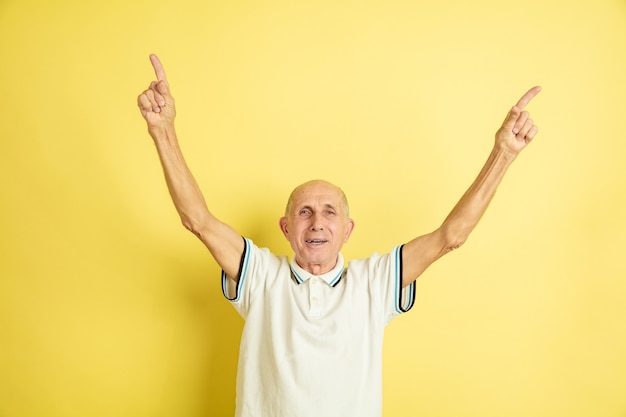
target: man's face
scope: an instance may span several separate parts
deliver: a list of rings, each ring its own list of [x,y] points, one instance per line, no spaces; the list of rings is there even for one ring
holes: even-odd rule
[[[331,184],[323,181],[312,181],[299,187],[294,192],[285,217],[280,219],[280,227],[295,253],[295,259],[300,267],[315,275],[320,275],[331,270],[335,267],[339,251],[348,240],[354,226],[354,222],[348,218],[347,208],[341,191]]]

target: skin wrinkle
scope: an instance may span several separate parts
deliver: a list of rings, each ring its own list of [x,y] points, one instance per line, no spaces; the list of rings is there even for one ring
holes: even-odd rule
[[[354,221],[348,217],[347,198],[340,188],[324,180],[312,180],[299,186],[292,192],[287,205],[285,216],[279,220],[279,226],[294,251],[294,259],[302,268],[316,275],[320,275],[331,270],[336,266],[337,258],[343,244],[347,242],[354,227]]]
[[[296,187],[291,193],[288,200],[285,210],[285,216],[287,216],[290,211],[293,204],[293,201],[295,194],[302,190],[302,189],[308,185],[319,182],[320,183],[324,183],[330,186],[335,188],[341,194],[344,207],[346,215],[349,219],[349,206],[347,198],[345,194],[341,188],[325,180],[318,179],[316,180],[312,180],[304,183]]]

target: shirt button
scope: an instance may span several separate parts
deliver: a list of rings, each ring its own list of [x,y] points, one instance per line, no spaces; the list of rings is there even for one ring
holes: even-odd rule
[[[313,302],[317,303],[319,299],[317,298],[319,297],[313,297],[312,300]]]

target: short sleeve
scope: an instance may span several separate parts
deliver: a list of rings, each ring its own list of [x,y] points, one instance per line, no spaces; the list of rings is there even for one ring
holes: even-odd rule
[[[242,317],[246,318],[251,304],[255,298],[265,287],[268,279],[277,275],[281,262],[279,258],[274,255],[266,248],[259,248],[250,240],[244,237],[244,249],[241,258],[237,280],[228,277],[224,271],[222,271],[222,291],[225,298],[229,300]]]
[[[360,272],[354,271],[359,275],[362,273],[367,274],[370,288],[370,295],[372,302],[374,302],[382,315],[386,325],[395,317],[410,310],[414,304],[415,298],[415,284],[414,282],[402,289],[402,250],[403,246],[397,246],[390,253],[383,255],[374,254],[365,261],[366,265],[361,265],[356,269],[366,268]]]

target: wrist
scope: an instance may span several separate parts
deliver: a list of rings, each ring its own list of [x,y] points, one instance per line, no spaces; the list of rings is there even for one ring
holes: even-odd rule
[[[501,142],[496,142],[492,150],[491,154],[495,157],[502,160],[508,164],[512,163],[520,153],[512,149],[505,143]]]
[[[173,123],[169,124],[164,123],[156,126],[149,127],[149,133],[156,145],[169,143],[176,142],[176,134],[175,129]]]

